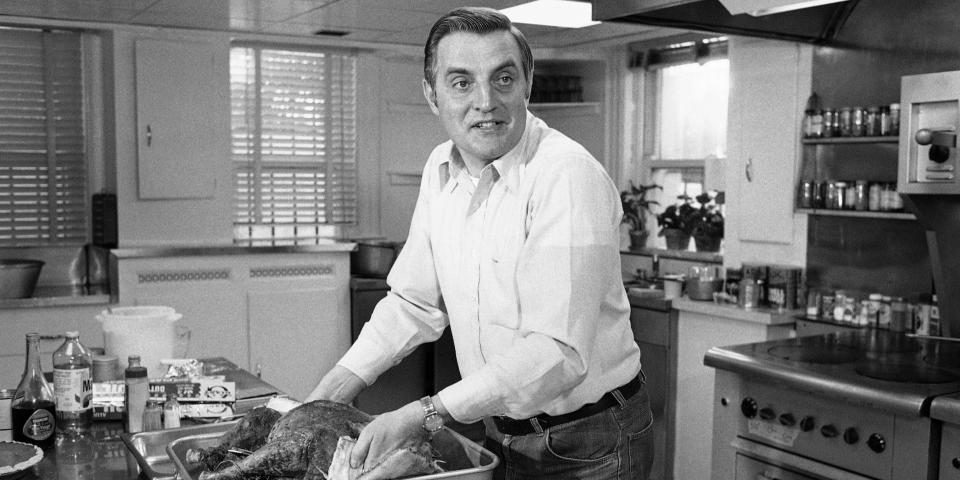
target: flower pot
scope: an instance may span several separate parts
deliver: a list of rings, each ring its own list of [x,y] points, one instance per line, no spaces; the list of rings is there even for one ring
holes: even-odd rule
[[[720,248],[722,237],[698,236],[694,236],[696,250],[702,252],[718,252]]]
[[[690,235],[682,230],[674,228],[663,229],[662,234],[665,238],[667,248],[673,250],[688,250],[690,239]]]
[[[645,230],[633,230],[629,232],[631,245],[630,246],[631,250],[635,250],[645,248],[647,239],[649,235],[649,232]]]

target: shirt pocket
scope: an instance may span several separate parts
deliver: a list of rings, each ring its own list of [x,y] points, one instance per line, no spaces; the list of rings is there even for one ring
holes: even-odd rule
[[[525,232],[522,212],[517,212],[513,209],[503,209],[497,212],[496,222],[492,225],[488,236],[484,242],[486,254],[481,262],[480,279],[481,319],[483,323],[514,330],[520,329],[520,320],[521,308],[517,284],[518,270],[521,266],[521,252],[524,245]]]

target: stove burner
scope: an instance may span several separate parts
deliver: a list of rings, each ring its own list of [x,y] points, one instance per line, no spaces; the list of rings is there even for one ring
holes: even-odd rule
[[[771,347],[768,351],[769,354],[783,359],[806,363],[825,364],[833,364],[848,363],[858,360],[860,352],[856,349],[845,346],[833,344],[813,345],[794,344],[792,345],[782,345]]]
[[[839,338],[839,344],[862,351],[873,353],[891,354],[894,353],[915,353],[922,350],[922,345],[920,341],[914,338],[903,335],[893,334],[880,330],[872,330],[861,335]]]
[[[875,379],[903,383],[938,384],[954,382],[960,380],[960,376],[946,370],[922,365],[910,364],[876,363],[857,365],[854,369],[858,374]]]

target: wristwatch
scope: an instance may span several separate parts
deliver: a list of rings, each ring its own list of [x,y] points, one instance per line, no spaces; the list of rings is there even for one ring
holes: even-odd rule
[[[444,423],[441,416],[437,411],[430,396],[425,396],[420,401],[424,411],[424,418],[422,424],[422,428],[429,434],[434,434],[442,429]]]

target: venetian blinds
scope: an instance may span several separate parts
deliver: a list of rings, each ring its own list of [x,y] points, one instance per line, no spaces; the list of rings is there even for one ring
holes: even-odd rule
[[[356,56],[342,52],[274,50],[257,46],[240,46],[231,49],[232,147],[235,183],[234,236],[237,243],[310,244],[329,234],[329,225],[355,224],[357,213],[356,128]]]
[[[77,32],[49,31],[0,28],[0,246],[32,246],[82,244],[87,240],[86,170],[84,152],[81,34]]]

